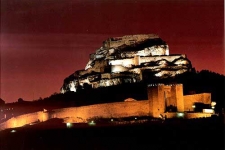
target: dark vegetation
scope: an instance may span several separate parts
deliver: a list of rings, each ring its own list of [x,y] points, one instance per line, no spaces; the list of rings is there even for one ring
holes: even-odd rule
[[[170,84],[182,83],[184,90],[184,95],[202,93],[206,92],[207,93],[211,93],[211,99],[217,103],[215,110],[220,113],[224,107],[225,93],[225,76],[207,70],[203,70],[199,72],[190,72],[179,75],[174,78],[158,79],[150,80],[143,82],[139,83],[127,84],[115,86],[104,88],[92,89],[88,86],[84,86],[84,89],[80,89],[76,92],[69,92],[62,94],[55,93],[50,96],[45,98],[31,101],[25,101],[21,98],[18,99],[18,102],[5,104],[1,104],[2,109],[11,108],[15,108],[9,112],[13,112],[13,117],[21,114],[33,112],[43,110],[43,109],[50,110],[58,108],[67,107],[79,106],[103,103],[115,102],[119,102],[123,101],[128,98],[132,98],[138,100],[147,100],[147,86],[146,82],[149,84],[155,84],[159,83]],[[7,116],[12,116],[12,113]]]
[[[202,71],[195,73],[196,72],[185,73],[181,75],[176,78],[177,82],[182,83],[183,85],[184,95],[199,93],[211,93],[211,99],[217,103],[216,106],[215,110],[218,112],[222,111],[222,108],[224,108],[225,94],[225,76],[206,70],[202,70]]]

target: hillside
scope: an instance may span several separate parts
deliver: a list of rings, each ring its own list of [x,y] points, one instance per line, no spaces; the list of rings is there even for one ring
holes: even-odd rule
[[[101,103],[118,102],[123,101],[128,98],[132,98],[138,100],[142,100],[147,99],[147,84],[143,82],[138,83],[128,83],[121,85],[114,86],[101,88],[96,89],[88,88],[83,89],[76,92],[68,92],[63,94],[59,93],[59,94],[55,93],[48,97],[42,99],[30,101],[22,101],[11,103],[2,104],[1,107],[4,111],[4,112],[8,112],[8,116],[16,116],[21,114],[33,112],[45,109],[50,110],[58,108],[66,107],[81,106]],[[215,107],[216,112],[222,112],[222,108],[224,108],[225,90],[225,76],[207,70],[203,70],[199,72],[191,72],[176,76],[177,77],[164,79],[151,80],[150,84],[165,83],[163,84],[179,83],[183,84],[184,91],[184,95],[188,95],[198,93],[205,93],[203,92],[211,93],[211,99],[217,103],[216,108]],[[1,114],[3,117],[3,112]]]

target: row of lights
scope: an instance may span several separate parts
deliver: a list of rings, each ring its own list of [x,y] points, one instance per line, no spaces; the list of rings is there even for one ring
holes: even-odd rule
[[[94,120],[90,120],[92,121],[88,122],[88,125],[91,126],[95,126],[96,124]],[[73,123],[66,123],[66,127],[68,128],[72,128],[73,127]],[[115,120],[113,118],[109,120],[112,122]],[[137,117],[133,118],[136,120],[137,120]]]
[[[161,83],[155,84],[157,83],[153,84],[148,84],[148,87],[155,86],[157,86],[166,85]],[[165,86],[171,86],[182,85],[180,84],[169,84],[167,85]]]
[[[157,86],[164,85],[162,84],[148,84],[148,87]]]
[[[7,108],[7,109],[4,110],[12,110],[14,109],[12,108]],[[3,113],[4,109],[1,109],[1,113],[2,111]]]

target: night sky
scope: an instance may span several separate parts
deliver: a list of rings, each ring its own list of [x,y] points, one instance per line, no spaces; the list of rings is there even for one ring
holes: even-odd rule
[[[21,98],[25,100],[30,100],[48,97],[52,94],[59,91],[63,83],[64,78],[76,71],[84,68],[89,58],[89,54],[94,52],[101,46],[103,41],[110,37],[134,34],[158,34],[169,46],[170,54],[186,54],[191,61],[193,66],[198,71],[205,69],[221,74],[225,74],[224,57],[224,0],[136,0],[70,0],[1,0],[1,82],[0,97],[7,102],[14,102]]]

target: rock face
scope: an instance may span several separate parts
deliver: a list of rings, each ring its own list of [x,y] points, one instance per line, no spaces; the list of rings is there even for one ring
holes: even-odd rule
[[[192,67],[191,63],[184,54],[169,55],[169,48],[165,41],[162,40],[158,35],[152,34],[144,34],[140,35],[129,35],[127,36],[110,38],[103,42],[102,47],[96,50],[96,52],[90,55],[89,61],[86,66],[84,70],[79,70],[74,73],[65,79],[62,87],[61,88],[61,93],[72,91],[76,92],[79,89],[104,87],[122,84],[125,83],[133,83],[143,81],[148,81],[152,79],[173,77],[178,74],[181,74],[188,71],[192,71]]]

